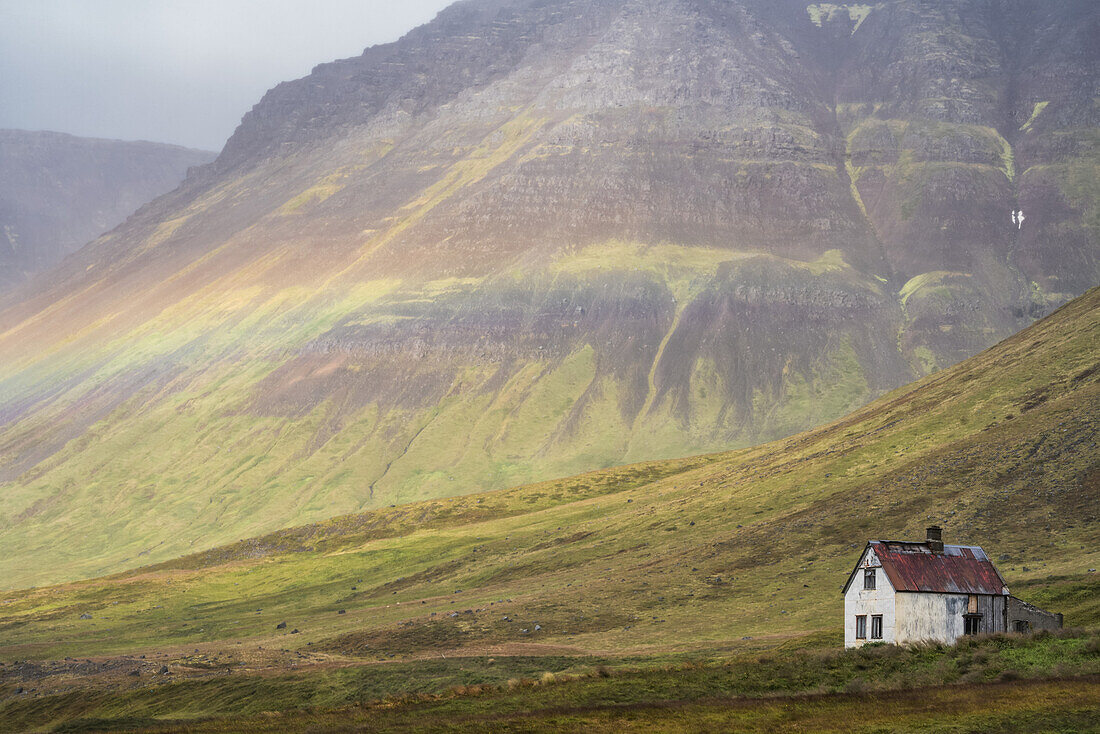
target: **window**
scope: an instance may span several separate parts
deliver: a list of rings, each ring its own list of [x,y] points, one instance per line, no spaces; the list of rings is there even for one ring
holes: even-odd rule
[[[1030,622],[1025,620],[1015,620],[1015,632],[1025,634],[1030,632]]]
[[[876,589],[876,573],[875,569],[866,569],[864,575],[864,589],[871,590]]]
[[[964,617],[964,635],[976,635],[981,633],[982,629],[982,614],[966,614]]]
[[[873,615],[871,618],[871,639],[881,640],[883,637],[883,630],[882,615]]]
[[[867,639],[867,619],[866,615],[856,615],[856,630],[855,635],[856,639]]]

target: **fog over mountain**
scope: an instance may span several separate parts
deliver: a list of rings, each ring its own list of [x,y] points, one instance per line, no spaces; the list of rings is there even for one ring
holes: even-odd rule
[[[335,58],[358,54],[367,46],[396,39],[413,26],[427,21],[448,3],[444,0],[408,0],[398,3],[375,0],[191,0],[47,0],[15,1],[0,4],[0,128],[57,130],[78,135],[114,139],[159,141],[218,151],[247,111],[266,89],[283,80],[307,74],[313,66]]]

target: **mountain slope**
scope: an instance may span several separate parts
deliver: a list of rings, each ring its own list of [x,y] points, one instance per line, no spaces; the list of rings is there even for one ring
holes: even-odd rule
[[[978,351],[1100,280],[1097,273],[1096,4],[894,0],[870,7],[741,0],[484,1],[458,3],[403,39],[274,88],[246,117],[218,160],[44,278],[39,293],[4,302],[0,315],[0,476],[5,495],[0,540],[12,585],[98,574],[337,514],[512,485],[619,463],[749,445],[829,421],[898,385]]]
[[[293,529],[104,579],[7,594],[0,606],[0,651],[11,660],[157,651],[162,655],[189,655],[196,644],[207,654],[235,640],[268,664],[305,663],[465,654],[640,654],[723,649],[746,637],[772,639],[839,628],[843,584],[867,537],[920,538],[927,523],[941,523],[950,541],[980,544],[994,557],[1012,592],[1065,614],[1069,626],[1100,621],[1096,579],[1100,474],[1100,360],[1100,288],[1021,333],[975,358],[880,400],[829,426],[750,450],[621,468],[504,491],[407,505]]]
[[[70,253],[114,227],[142,205],[178,186],[189,168],[211,162],[215,154],[169,145],[144,142],[127,142],[80,138],[60,133],[0,130],[0,249],[0,290],[12,287],[37,272],[48,269]]]

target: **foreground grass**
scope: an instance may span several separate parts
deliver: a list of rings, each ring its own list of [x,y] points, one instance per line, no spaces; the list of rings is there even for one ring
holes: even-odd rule
[[[670,701],[639,705],[608,704],[581,708],[567,708],[454,718],[448,711],[429,712],[387,709],[356,709],[186,724],[151,725],[137,730],[180,734],[235,731],[272,732],[302,730],[317,732],[388,731],[467,732],[471,730],[509,732],[689,732],[712,731],[764,732],[911,732],[916,733],[993,732],[1029,734],[1036,732],[1075,734],[1100,730],[1096,707],[1100,697],[1100,681],[1084,680],[975,685],[964,687],[924,689],[868,694],[820,694],[773,697],[769,699],[719,698],[696,702]],[[97,731],[97,724],[90,722],[67,731]]]
[[[311,726],[326,730],[354,720],[386,728],[459,730],[475,721],[516,730],[629,728],[646,723],[696,727],[709,720],[766,731],[788,707],[791,720],[840,727],[859,709],[835,694],[873,694],[924,722],[931,709],[919,707],[919,698],[900,692],[953,684],[962,690],[936,692],[956,715],[993,716],[1012,711],[1024,714],[1056,710],[1066,714],[1085,701],[1100,705],[1100,632],[1069,631],[1031,636],[993,636],[965,641],[958,646],[869,646],[859,650],[837,651],[827,636],[810,637],[761,653],[742,654],[723,661],[694,659],[671,662],[562,657],[436,660],[309,670],[293,675],[227,675],[210,679],[166,684],[151,683],[129,690],[84,690],[43,697],[20,696],[0,705],[0,728],[7,730],[111,730],[156,728],[177,731],[273,730]],[[973,686],[1007,684],[994,690],[1007,697],[1019,681],[1045,681],[1050,694],[1046,704],[1062,701],[1069,709],[1039,705],[1028,695],[1029,704],[994,705]]]

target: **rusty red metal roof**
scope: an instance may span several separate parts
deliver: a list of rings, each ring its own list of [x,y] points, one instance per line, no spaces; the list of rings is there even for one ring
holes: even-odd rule
[[[927,543],[918,542],[880,541],[869,542],[895,590],[908,591],[994,595],[1007,595],[1009,591],[1006,583],[982,548],[975,546],[945,545],[942,553],[933,553]]]

